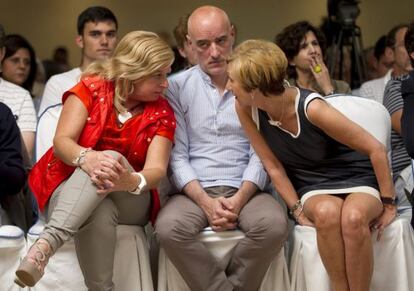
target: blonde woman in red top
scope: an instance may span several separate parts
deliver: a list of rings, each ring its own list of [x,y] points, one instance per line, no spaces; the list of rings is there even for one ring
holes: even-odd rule
[[[168,45],[153,32],[136,31],[128,34],[120,41],[111,59],[100,63],[94,63],[86,70],[80,82],[63,96],[63,109],[58,125],[53,146],[33,168],[29,180],[32,189],[36,196],[41,210],[46,208],[48,221],[44,230],[17,269],[15,282],[21,286],[33,286],[41,278],[49,258],[66,241],[76,234],[76,250],[87,287],[91,290],[113,290],[112,274],[117,224],[145,225],[150,219],[154,219],[160,203],[155,188],[162,177],[166,174],[175,128],[175,119],[172,109],[162,95],[168,85],[167,78],[174,56]]]

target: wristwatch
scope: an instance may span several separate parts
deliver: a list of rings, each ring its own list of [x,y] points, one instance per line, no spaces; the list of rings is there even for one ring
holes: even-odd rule
[[[130,191],[130,193],[135,195],[139,195],[144,191],[146,190],[147,182],[143,174],[137,172],[133,172],[132,175],[137,176],[138,176],[140,180],[139,184],[138,184],[136,189],[132,191]]]
[[[395,198],[391,197],[382,197],[380,198],[382,203],[382,204],[387,205],[396,205],[396,203]]]

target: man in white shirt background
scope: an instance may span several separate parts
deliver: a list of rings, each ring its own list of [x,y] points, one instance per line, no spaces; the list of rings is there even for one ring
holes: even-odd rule
[[[63,93],[74,86],[80,79],[82,73],[92,62],[109,58],[112,54],[117,42],[117,33],[118,25],[116,17],[108,8],[99,6],[94,6],[86,9],[78,16],[77,25],[78,34],[76,38],[76,43],[82,50],[82,54],[80,66],[64,73],[52,76],[47,82],[40,106],[39,111],[39,123],[37,131],[36,146],[36,159],[38,160],[52,145],[58,119],[60,115],[62,104],[61,100]]]
[[[398,77],[402,75],[407,73],[410,65],[407,55],[400,52],[400,46],[404,44],[404,38],[407,28],[407,24],[401,24],[392,28],[389,32],[386,37],[386,47],[384,52],[384,56],[388,59],[393,60],[393,64],[391,69],[382,77],[368,81],[362,84],[359,92],[359,96],[371,99],[381,103],[383,103],[383,99],[384,95],[385,87],[389,80],[393,77]]]

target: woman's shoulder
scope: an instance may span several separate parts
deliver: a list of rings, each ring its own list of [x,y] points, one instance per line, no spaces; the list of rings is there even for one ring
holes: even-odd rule
[[[149,108],[148,106],[149,112],[147,113],[155,115],[155,117],[174,118],[174,112],[171,106],[166,98],[162,96],[160,96],[156,101],[148,103],[150,104]]]

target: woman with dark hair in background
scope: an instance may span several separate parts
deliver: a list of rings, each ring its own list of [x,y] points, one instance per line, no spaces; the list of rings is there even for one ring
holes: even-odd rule
[[[300,21],[288,26],[280,33],[276,36],[275,41],[278,46],[283,50],[288,60],[288,67],[287,72],[290,85],[317,92],[324,96],[336,93],[351,93],[349,85],[345,82],[331,79],[329,72],[324,62],[324,55],[326,47],[326,42],[325,37],[322,32],[306,21]]]
[[[35,52],[30,44],[23,36],[16,34],[11,34],[6,36],[5,47],[6,49],[5,56],[1,64],[2,74],[2,78],[10,82],[20,86],[27,90],[31,93],[34,81],[36,76],[37,66]]]

